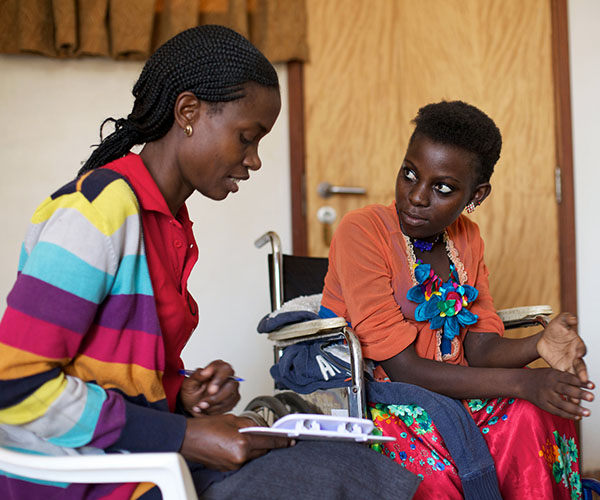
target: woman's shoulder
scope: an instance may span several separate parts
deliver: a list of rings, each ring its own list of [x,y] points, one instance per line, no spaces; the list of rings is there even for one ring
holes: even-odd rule
[[[450,238],[453,242],[455,247],[458,251],[464,264],[468,267],[472,264],[478,262],[484,254],[485,248],[478,224],[466,216],[461,214],[457,220],[448,228],[448,233]]]
[[[63,217],[73,214],[79,214],[102,230],[110,234],[120,227],[128,216],[139,213],[139,206],[136,195],[127,181],[122,175],[109,169],[99,168],[86,173],[67,183],[48,197],[37,209],[32,218],[32,223],[39,223],[47,220],[59,212]]]
[[[391,231],[398,225],[394,204],[387,206],[379,204],[371,204],[351,211],[344,215],[340,223],[340,227],[347,226],[351,226],[358,227],[368,232],[382,228],[386,228]]]
[[[458,218],[449,228],[450,233],[452,238],[463,237],[469,240],[473,238],[479,239],[481,237],[479,227],[475,221],[471,220],[467,215],[461,214]]]
[[[126,198],[136,197],[126,179],[122,174],[107,168],[98,168],[85,173],[72,180],[51,194],[50,199],[56,200],[62,197],[68,198],[70,195],[78,193],[89,203],[93,203],[100,197],[108,195],[112,193],[118,194],[119,198],[123,196]]]

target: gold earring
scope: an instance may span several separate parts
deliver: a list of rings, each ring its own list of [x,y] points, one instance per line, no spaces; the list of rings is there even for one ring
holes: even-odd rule
[[[191,137],[193,133],[193,129],[191,125],[189,124],[187,124],[184,129],[184,134],[185,132],[186,136]]]

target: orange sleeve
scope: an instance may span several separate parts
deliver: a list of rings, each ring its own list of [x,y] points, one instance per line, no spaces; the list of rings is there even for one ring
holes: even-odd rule
[[[376,218],[362,209],[345,215],[336,231],[331,245],[329,257],[329,271],[325,281],[325,287],[323,295],[323,305],[350,322],[361,342],[364,356],[377,361],[388,359],[399,353],[414,342],[418,332],[415,326],[406,320],[394,296],[392,285],[392,255],[388,243],[389,235]],[[410,287],[412,283],[407,283],[406,290]]]

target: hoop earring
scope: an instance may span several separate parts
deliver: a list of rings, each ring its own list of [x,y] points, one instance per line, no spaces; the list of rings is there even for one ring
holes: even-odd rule
[[[470,214],[474,212],[476,207],[474,203],[472,201],[468,203],[465,208],[466,212]]]
[[[187,137],[191,137],[193,133],[193,129],[191,125],[189,124],[185,126],[184,131],[184,132]]]

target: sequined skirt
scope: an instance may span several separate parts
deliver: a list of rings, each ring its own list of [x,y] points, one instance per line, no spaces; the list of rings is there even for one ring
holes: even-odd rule
[[[580,499],[582,495],[579,467],[579,454],[573,421],[564,419],[545,412],[527,401],[518,399],[499,398],[492,400],[468,400],[468,406],[477,425],[483,434],[495,463],[501,495],[505,500],[520,499]],[[462,499],[462,488],[456,467],[436,427],[423,408],[413,405],[369,404],[369,410],[376,427],[382,435],[397,437],[396,441],[372,446],[407,469],[423,478],[414,499],[428,500],[433,498]]]

